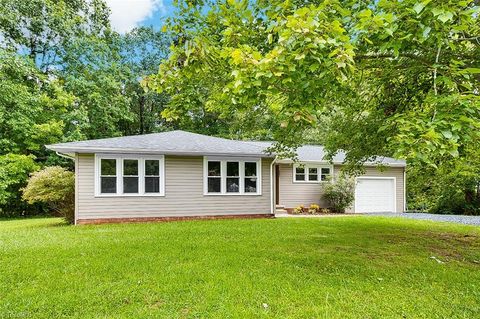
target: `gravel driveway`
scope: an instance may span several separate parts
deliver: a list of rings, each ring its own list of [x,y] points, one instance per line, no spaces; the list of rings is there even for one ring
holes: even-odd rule
[[[450,222],[462,224],[473,225],[480,226],[480,216],[449,215],[429,214],[425,213],[369,213],[368,215],[376,216],[395,217],[400,217],[413,219],[424,220],[438,221],[445,222]]]

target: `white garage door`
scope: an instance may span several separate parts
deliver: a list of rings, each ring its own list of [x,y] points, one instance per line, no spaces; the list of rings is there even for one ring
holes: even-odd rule
[[[383,179],[363,177],[357,179],[355,194],[355,213],[378,212],[395,212],[395,183],[394,179]]]

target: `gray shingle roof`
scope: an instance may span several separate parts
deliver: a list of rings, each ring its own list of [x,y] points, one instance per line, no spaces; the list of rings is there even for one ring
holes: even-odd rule
[[[246,142],[214,137],[198,134],[178,130],[167,132],[132,136],[128,136],[75,142],[54,144],[45,146],[49,149],[60,152],[69,153],[91,153],[93,152],[112,153],[173,154],[184,155],[226,155],[249,156],[261,156],[268,157],[269,155],[263,152],[264,147]]]
[[[307,145],[299,147],[296,151],[298,160],[301,161],[310,162],[308,161],[314,162],[325,161],[325,157],[326,153],[323,146],[319,145]],[[368,162],[364,164],[380,164],[400,166],[406,166],[406,161],[392,158],[388,157],[377,157],[374,161]],[[333,158],[333,164],[343,164],[346,158],[345,153],[346,152],[340,151]],[[253,141],[249,143],[261,146],[265,148],[272,146],[274,142],[257,141]]]
[[[131,136],[118,137],[48,145],[46,147],[51,150],[63,153],[127,153],[150,154],[191,155],[206,155],[249,156],[274,157],[263,150],[271,146],[274,142],[245,141],[232,140],[198,134],[178,130],[168,132]],[[306,145],[297,149],[298,161],[325,161],[324,157],[326,153],[321,145]],[[405,161],[386,157],[380,157],[370,164],[379,163],[390,165],[403,166],[407,165]],[[333,164],[340,164],[344,162],[345,158],[345,152],[339,152],[333,157]]]

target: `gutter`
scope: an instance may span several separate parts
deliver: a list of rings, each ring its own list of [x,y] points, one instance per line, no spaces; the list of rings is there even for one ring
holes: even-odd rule
[[[75,160],[75,157],[73,156],[68,155],[63,153],[61,153],[57,151],[55,153],[59,156],[67,159],[74,160]]]
[[[322,160],[298,160],[297,163],[317,164],[326,165],[344,165],[344,162],[335,161],[331,162]],[[361,166],[368,167],[377,167],[382,165],[386,167],[406,167],[406,163],[380,163],[366,162]],[[291,164],[295,163],[295,161],[288,159],[281,159],[283,160],[278,160],[277,163]]]

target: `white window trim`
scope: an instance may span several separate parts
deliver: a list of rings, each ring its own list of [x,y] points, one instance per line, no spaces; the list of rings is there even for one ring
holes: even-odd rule
[[[152,155],[142,156],[127,154],[95,154],[95,174],[95,180],[94,185],[95,197],[160,197],[165,196],[165,160],[163,155]],[[108,193],[102,194],[100,191],[101,180],[100,179],[100,163],[102,159],[116,159],[116,171],[117,193]],[[138,160],[138,176],[139,184],[138,193],[123,193],[123,167],[124,169],[123,160]],[[160,176],[159,187],[159,193],[145,193],[145,160],[159,160],[159,172]]]
[[[292,183],[296,183],[318,184],[328,182],[326,181],[322,181],[321,178],[321,169],[324,168],[329,168],[330,172],[329,176],[333,179],[334,175],[334,166],[332,165],[319,164],[305,163],[298,163],[293,165],[292,174]],[[298,180],[296,180],[296,168],[298,167],[303,167],[305,170],[305,179],[304,181]],[[309,172],[308,174],[309,168],[317,168],[317,180],[311,181],[309,179]]]
[[[204,196],[262,196],[262,163],[261,158],[252,158],[230,157],[210,157],[204,156],[203,167],[203,176],[204,192]],[[208,161],[219,161],[221,164],[221,173],[220,177],[221,183],[221,193],[208,193]],[[228,192],[226,190],[226,180],[227,162],[239,162],[239,175],[240,179],[239,184],[240,192],[236,193]],[[257,192],[253,193],[244,191],[245,173],[245,162],[255,162],[257,166]]]

